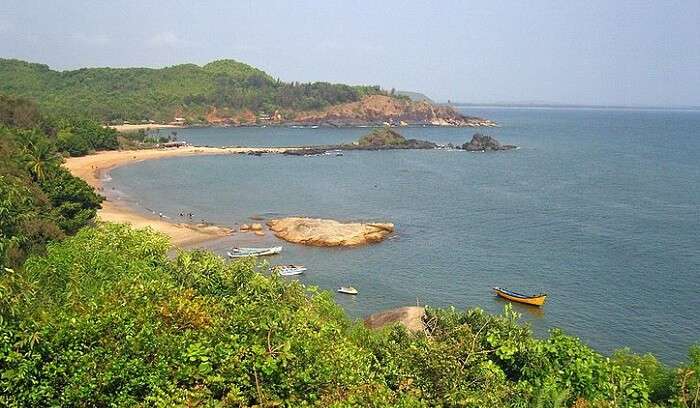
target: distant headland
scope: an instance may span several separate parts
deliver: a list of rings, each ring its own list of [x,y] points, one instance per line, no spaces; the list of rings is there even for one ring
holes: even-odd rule
[[[69,71],[54,71],[46,65],[11,59],[0,59],[0,93],[27,98],[35,101],[43,112],[49,115],[87,117],[126,129],[169,126],[332,126],[336,127],[359,126],[447,126],[470,127],[497,126],[490,120],[461,114],[451,106],[434,104],[425,97],[414,97],[419,94],[385,90],[377,86],[354,86],[321,82],[283,82],[256,68],[233,60],[217,60],[204,65],[185,64],[157,69],[147,68],[85,68]]]

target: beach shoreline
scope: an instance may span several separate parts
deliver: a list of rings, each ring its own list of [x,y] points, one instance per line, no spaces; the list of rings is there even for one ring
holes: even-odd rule
[[[85,156],[67,158],[64,165],[73,175],[82,179],[98,191],[102,192],[103,182],[103,177],[111,170],[117,167],[146,160],[153,160],[171,157],[259,153],[282,153],[290,148],[283,147],[265,148],[242,147],[220,148],[187,146],[178,148],[104,151]],[[173,246],[184,247],[193,246],[230,235],[235,231],[231,228],[217,225],[181,223],[167,220],[155,214],[151,216],[142,213],[127,204],[107,198],[102,204],[102,208],[97,212],[97,217],[100,221],[120,223],[127,223],[137,228],[149,227],[170,237]]]
[[[181,125],[165,124],[147,123],[149,124],[133,124],[111,125],[107,125],[107,127],[114,129],[119,132],[135,132],[141,130],[147,130],[170,129],[181,129],[186,127]]]

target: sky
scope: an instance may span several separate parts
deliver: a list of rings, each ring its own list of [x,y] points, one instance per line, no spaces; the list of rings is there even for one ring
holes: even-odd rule
[[[323,81],[371,85],[421,92],[438,101],[455,101],[477,103],[502,102],[539,102],[605,105],[700,106],[700,0],[628,1],[623,0],[555,1],[462,1],[454,0],[432,1],[355,0],[291,1],[237,0],[219,1],[121,1],[117,0],[63,1],[3,0],[0,5],[0,57],[40,62],[59,70],[101,66],[126,67],[136,66],[159,67],[185,63],[203,64],[216,59],[233,59],[251,64],[285,81]]]

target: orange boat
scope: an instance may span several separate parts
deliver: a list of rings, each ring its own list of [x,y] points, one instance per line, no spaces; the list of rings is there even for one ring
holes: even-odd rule
[[[497,295],[505,299],[515,302],[536,306],[542,306],[545,302],[547,294],[540,294],[532,296],[527,296],[522,294],[498,287],[493,288]]]

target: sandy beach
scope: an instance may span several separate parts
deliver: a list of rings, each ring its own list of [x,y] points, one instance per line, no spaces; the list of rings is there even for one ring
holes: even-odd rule
[[[188,146],[180,148],[115,151],[100,152],[87,156],[67,158],[64,166],[74,175],[81,178],[98,190],[102,187],[102,178],[106,172],[118,166],[140,161],[164,158],[203,155],[243,154],[252,152],[275,153],[281,153],[290,148],[229,148],[195,147]],[[173,244],[177,246],[190,246],[231,234],[232,229],[221,226],[170,222],[160,218],[156,215],[150,216],[139,213],[120,202],[105,200],[102,204],[102,208],[98,212],[98,219],[102,221],[122,223],[128,223],[138,228],[150,227],[169,236]]]
[[[107,126],[114,129],[120,132],[131,132],[141,130],[157,129],[176,128],[182,128],[182,126],[178,125],[164,124],[149,123],[145,124],[133,124],[113,125]]]

